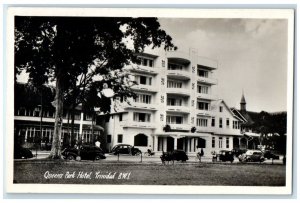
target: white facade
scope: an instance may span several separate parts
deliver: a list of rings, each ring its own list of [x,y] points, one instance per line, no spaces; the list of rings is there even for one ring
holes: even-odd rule
[[[217,80],[212,76],[217,67],[217,62],[206,58],[199,57],[196,50],[190,49],[189,53],[185,53],[177,51],[171,51],[155,50],[141,55],[141,64],[132,64],[124,68],[131,72],[132,79],[138,83],[133,88],[138,97],[135,99],[130,99],[129,104],[125,102],[116,104],[117,108],[117,112],[112,112],[111,118],[105,125],[105,133],[107,140],[107,149],[110,150],[114,145],[123,143],[133,145],[145,151],[151,149],[157,152],[168,151],[175,149],[181,149],[189,153],[196,153],[197,147],[203,149],[205,155],[211,155],[211,151],[218,151],[222,149],[233,149],[233,136],[241,136],[239,126],[239,119],[236,117],[222,100],[217,100],[217,96],[213,95],[212,86],[217,84]],[[170,131],[165,131],[164,126],[170,125]],[[194,126],[196,129],[194,133],[192,129]]]

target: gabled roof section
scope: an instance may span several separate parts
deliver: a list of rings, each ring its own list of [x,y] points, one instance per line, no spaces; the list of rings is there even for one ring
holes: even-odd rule
[[[231,110],[224,100],[220,99],[218,100],[216,100],[211,102],[211,110],[218,110],[218,106],[219,107],[222,102],[225,107],[230,113],[233,117],[237,118],[237,117]]]

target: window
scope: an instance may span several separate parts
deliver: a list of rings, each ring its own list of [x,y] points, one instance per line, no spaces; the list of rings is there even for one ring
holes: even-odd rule
[[[133,100],[138,103],[143,103],[150,104],[151,102],[151,95],[142,94],[138,94],[136,98]]]
[[[226,126],[229,127],[230,123],[230,121],[228,117],[226,120]]]
[[[111,135],[109,135],[111,134],[107,135],[107,143],[111,143]]]
[[[182,124],[183,122],[183,117],[179,116],[167,116],[167,124]]]
[[[168,63],[168,70],[182,70],[183,68],[183,66],[179,64],[176,64]]]
[[[153,59],[150,59],[142,57],[138,57],[139,62],[138,60],[137,64],[139,65],[148,66],[149,67],[153,67]]]
[[[138,76],[135,76],[135,80],[138,84],[147,85],[152,85],[152,77],[140,76],[136,75]]]
[[[198,138],[198,144],[197,148],[206,148],[206,140],[201,138]]]
[[[139,134],[135,136],[134,139],[134,146],[147,146],[148,144],[148,139],[146,135],[142,134]]]
[[[199,85],[197,86],[198,88],[198,93],[207,94],[208,94],[208,87],[206,86]]]
[[[165,62],[166,61],[162,60],[162,67],[165,67]]]
[[[229,138],[227,136],[226,141],[226,148],[229,148]]]
[[[172,81],[168,80],[167,83],[167,88],[182,88],[182,82],[174,81]]]
[[[123,120],[123,116],[122,115],[124,114],[120,113],[122,114],[119,114],[119,121],[122,121]]]
[[[167,101],[167,105],[170,106],[182,106],[182,99],[168,98]]]
[[[117,138],[117,142],[120,143],[124,142],[123,141],[123,135],[122,134],[118,134]]]
[[[215,137],[212,137],[212,148],[215,148]]]
[[[211,124],[212,127],[216,126],[215,125],[215,119],[216,118],[212,117]]]
[[[150,120],[151,114],[145,113],[137,113],[135,112],[133,116],[134,116],[133,120],[139,122],[150,122]]]
[[[203,70],[199,69],[196,71],[198,72],[198,76],[208,78],[208,71]]]
[[[197,102],[197,106],[199,110],[209,110],[209,103],[203,102]]]
[[[237,121],[233,121],[233,129],[240,129],[240,125],[238,124],[241,124]]]
[[[207,119],[204,119],[200,118],[202,119],[198,118],[197,121],[197,126],[206,127],[207,127]]]
[[[219,108],[220,113],[221,112],[223,112],[223,107],[221,105]]]
[[[219,137],[219,148],[222,148],[222,144],[223,140],[222,137]]]
[[[222,128],[222,118],[219,118],[219,128]]]

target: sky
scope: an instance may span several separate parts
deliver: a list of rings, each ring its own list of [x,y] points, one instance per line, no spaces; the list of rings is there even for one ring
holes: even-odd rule
[[[270,112],[287,111],[287,20],[279,19],[209,19],[159,18],[160,25],[172,38],[178,50],[187,52],[190,48],[197,48],[199,56],[207,57],[218,61],[218,69],[214,71],[213,77],[218,79],[218,84],[213,87],[212,94],[225,101],[229,107],[240,108],[240,102],[243,90],[247,104],[247,110],[260,112],[262,110]]]
[[[213,76],[218,80],[218,84],[212,87],[212,94],[225,101],[229,107],[240,108],[240,102],[243,91],[247,104],[247,110],[259,112],[263,110],[268,112],[287,111],[287,20],[279,19],[217,19],[209,18],[205,19],[197,18],[158,18],[161,26],[172,38],[179,51],[188,52],[190,48],[197,49],[199,56],[206,57],[218,61],[218,69],[214,71]],[[25,73],[17,79],[22,82],[26,82],[28,78]]]

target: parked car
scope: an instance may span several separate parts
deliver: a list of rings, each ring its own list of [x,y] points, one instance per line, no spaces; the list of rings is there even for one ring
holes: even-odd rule
[[[141,150],[140,149],[128,144],[119,144],[117,145],[116,145],[112,148],[111,153],[115,155],[120,154],[125,154],[136,155],[136,156],[141,154]]]
[[[172,161],[174,162],[176,159],[176,161],[180,161],[184,162],[188,160],[188,157],[186,153],[182,150],[175,150],[171,152],[163,152],[163,153],[160,157],[161,160],[164,165],[167,160],[167,162]]]
[[[63,157],[66,159],[71,160],[75,160],[77,156],[81,156],[79,157],[83,160],[97,160],[104,159],[106,158],[104,153],[102,149],[98,147],[94,146],[86,145],[84,145],[80,147],[80,150],[75,148],[65,148],[62,153]]]
[[[32,158],[33,156],[33,155],[31,151],[32,150],[26,149],[28,148],[24,148],[21,146],[15,146],[14,149],[14,159],[23,159]]]
[[[260,150],[247,150],[246,153],[243,154],[238,157],[239,159],[239,161],[244,162],[263,162],[265,160],[263,154]]]
[[[231,150],[234,155],[234,156],[238,157],[242,154],[243,154],[248,150],[246,149],[235,148]]]
[[[224,162],[229,161],[232,163],[234,160],[234,155],[232,151],[225,150],[221,150],[219,153],[219,160]]]
[[[279,161],[279,156],[275,154],[271,151],[269,150],[265,150],[263,154],[264,156],[264,158],[271,159],[278,159]]]

